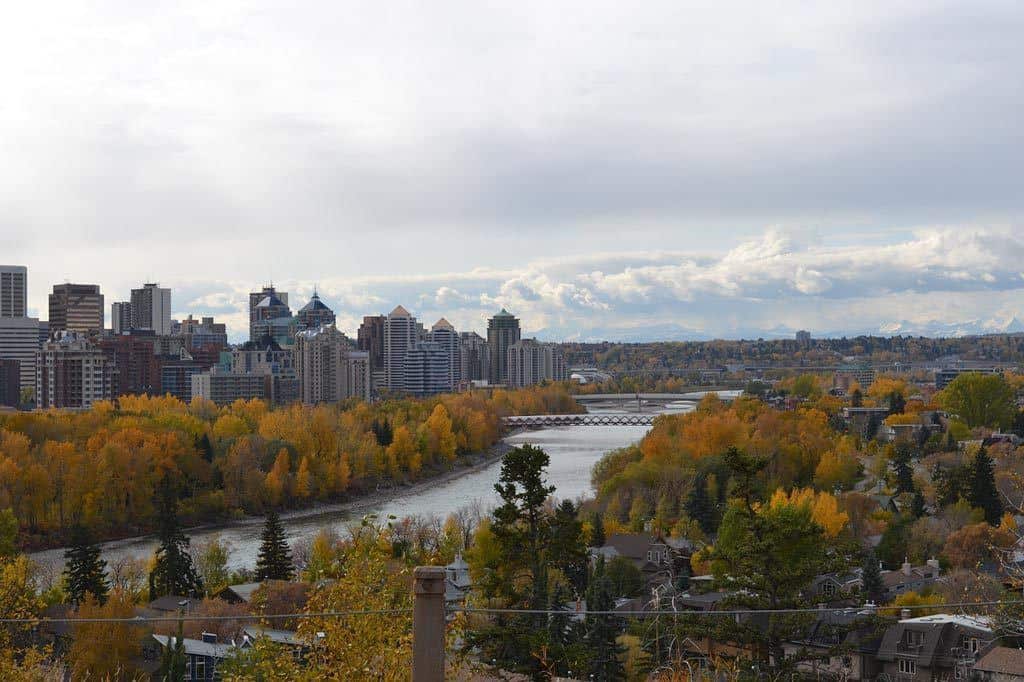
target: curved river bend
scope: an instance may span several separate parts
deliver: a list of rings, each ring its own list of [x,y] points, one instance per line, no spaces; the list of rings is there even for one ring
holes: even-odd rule
[[[339,531],[365,514],[404,516],[447,516],[450,512],[477,502],[485,509],[495,505],[497,498],[494,488],[500,471],[500,459],[491,464],[456,478],[407,493],[397,490],[391,499],[373,505],[359,506],[358,511],[340,510],[297,512],[283,518],[289,543],[315,535],[321,528],[332,527]],[[590,476],[593,465],[607,452],[639,441],[650,428],[645,426],[570,426],[522,432],[506,438],[505,442],[513,446],[529,443],[544,449],[552,459],[547,473],[549,484],[556,486],[556,496],[561,499],[575,499],[592,494]],[[229,568],[254,567],[260,541],[262,519],[256,517],[216,527],[195,529],[188,532],[194,545],[218,536],[230,544]],[[157,548],[155,538],[148,536],[108,542],[103,545],[103,558],[111,565],[126,556],[146,558]],[[52,549],[31,554],[32,558],[56,575],[63,565],[63,549]],[[678,413],[692,410],[693,403],[672,403],[658,413]],[[616,406],[594,405],[589,408],[592,413],[621,413],[623,408]]]

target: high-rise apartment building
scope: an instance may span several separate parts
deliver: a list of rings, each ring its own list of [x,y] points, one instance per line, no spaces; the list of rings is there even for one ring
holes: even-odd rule
[[[273,285],[263,287],[259,292],[249,292],[249,305],[250,341],[256,341],[260,335],[256,327],[257,321],[274,317],[290,316],[289,299],[287,292],[278,292]],[[268,297],[272,299],[260,308],[260,303],[265,301]],[[270,306],[274,307],[267,311]]]
[[[451,356],[448,350],[437,343],[420,341],[414,344],[405,354],[403,369],[403,391],[414,396],[426,396],[451,391],[450,375],[450,364]]]
[[[336,319],[333,311],[325,304],[322,301],[316,292],[314,292],[309,302],[298,311],[295,316],[297,321],[296,330],[316,329],[322,326],[334,324]]]
[[[504,309],[488,320],[487,339],[490,355],[490,384],[508,384],[508,349],[521,339],[520,321]]]
[[[112,377],[111,390],[112,397],[116,398],[122,395],[162,395],[161,376],[161,363],[157,353],[156,338],[152,331],[131,332],[127,330],[121,334],[101,336],[95,342],[115,371]]]
[[[49,306],[49,332],[72,331],[84,333],[98,333],[104,329],[104,298],[98,285],[65,283],[54,285],[48,300]]]
[[[462,382],[483,381],[488,381],[490,377],[490,358],[488,345],[485,339],[475,332],[461,332],[460,337],[459,359],[460,369],[460,377]]]
[[[21,388],[20,365],[19,360],[7,359],[0,359],[0,407],[12,408],[16,408],[20,406]]]
[[[544,381],[564,381],[567,377],[566,365],[560,347],[554,344],[541,343],[534,339],[523,339],[512,345],[507,352],[508,374],[508,386],[518,388],[540,383]]]
[[[111,308],[111,328],[114,334],[121,334],[128,331],[132,328],[132,318],[131,303],[126,301],[112,303]]]
[[[386,387],[392,391],[404,391],[404,370],[405,358],[408,352],[419,339],[420,327],[416,319],[403,306],[399,305],[385,318],[384,327],[384,358]]]
[[[27,316],[27,268],[23,266],[16,266],[0,265],[0,318],[22,318]]]
[[[460,336],[453,326],[445,318],[441,318],[438,322],[434,324],[428,336],[430,341],[439,345],[448,355],[449,377],[447,390],[454,390],[458,385],[461,379]]]
[[[354,350],[347,338],[332,325],[296,332],[294,349],[296,372],[298,377],[300,398],[304,404],[333,403],[355,396],[369,398],[369,367],[365,354]],[[349,361],[352,354],[358,354],[359,362],[354,376],[353,363]]]
[[[55,332],[50,340],[37,352],[35,394],[37,408],[88,409],[97,401],[112,399],[111,385],[113,368],[100,349],[90,343],[84,335],[68,331]]]
[[[20,365],[21,389],[34,389],[36,381],[36,354],[40,347],[40,328],[38,319],[26,317],[0,317],[0,359],[11,359],[18,360]]]
[[[385,328],[386,316],[381,315],[364,316],[363,321],[358,330],[357,337],[357,345],[360,351],[368,352],[372,371],[384,370],[385,366],[385,354],[384,350],[385,338]]]
[[[166,336],[171,334],[171,289],[163,288],[154,283],[147,283],[140,289],[132,289],[131,294],[131,328],[136,329],[148,329],[153,330],[157,336]]]

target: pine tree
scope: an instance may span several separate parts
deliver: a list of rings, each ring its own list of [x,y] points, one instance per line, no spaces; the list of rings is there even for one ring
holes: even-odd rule
[[[208,434],[205,433],[197,440],[196,449],[205,461],[213,463],[213,448]]]
[[[591,654],[589,679],[605,682],[625,679],[624,667],[619,657],[624,651],[616,641],[620,629],[618,619],[613,615],[587,615],[586,643]],[[587,611],[614,611],[614,602],[610,580],[606,575],[600,574],[593,579],[587,594]]]
[[[695,479],[684,506],[688,515],[697,522],[704,533],[710,535],[715,531],[714,511],[707,493],[707,479],[705,474],[699,474]]]
[[[285,539],[284,528],[276,511],[272,510],[267,514],[261,537],[261,546],[258,554],[255,577],[256,581],[273,580],[291,580],[294,574],[294,568],[289,548]]]
[[[877,604],[884,594],[884,584],[882,580],[878,559],[873,551],[869,551],[866,555],[862,570],[862,577],[863,591],[867,598]]]
[[[100,604],[105,603],[109,589],[109,585],[106,575],[106,562],[100,558],[100,547],[94,543],[88,530],[82,524],[75,524],[71,529],[70,547],[65,553],[66,565],[64,570],[69,601],[76,605],[80,604],[90,592]]]
[[[985,448],[981,447],[975,457],[971,470],[970,501],[972,506],[980,508],[984,511],[986,521],[991,525],[998,525],[1003,513],[1003,505],[1001,501],[995,484],[993,463]]]
[[[150,600],[155,599],[161,596],[169,595],[192,596],[197,597],[202,594],[202,583],[188,550],[190,542],[188,537],[184,535],[177,517],[177,493],[168,476],[164,476],[158,487],[157,498],[158,537],[159,541],[154,568],[150,576]]]
[[[606,541],[606,537],[603,520],[602,516],[597,512],[593,512],[591,519],[592,531],[590,543],[590,546],[595,547],[603,547]]]
[[[921,490],[915,490],[912,505],[912,513],[915,518],[920,518],[924,516],[926,511],[925,506],[925,500]]]
[[[896,478],[896,493],[914,492],[915,488],[913,478],[913,470],[910,463],[910,454],[909,450],[903,447],[898,447],[893,456],[893,462]]]

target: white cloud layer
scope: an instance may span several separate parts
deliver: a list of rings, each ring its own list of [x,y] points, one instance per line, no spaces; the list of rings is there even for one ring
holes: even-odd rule
[[[303,295],[319,284],[351,328],[359,316],[402,302],[428,318],[444,314],[463,326],[480,328],[484,315],[505,304],[551,336],[637,336],[734,335],[806,327],[817,330],[962,330],[1013,327],[1021,292],[1024,153],[1019,114],[1024,108],[1024,5],[1006,0],[780,3],[733,0],[713,3],[576,1],[377,3],[360,0],[184,0],[172,3],[66,0],[58,3],[13,3],[0,24],[0,259],[30,266],[31,306],[44,312],[48,285],[67,280],[101,283],[110,302],[126,297],[129,288],[154,279],[175,287],[175,310],[227,315],[236,333],[244,328],[243,293],[271,278]]]

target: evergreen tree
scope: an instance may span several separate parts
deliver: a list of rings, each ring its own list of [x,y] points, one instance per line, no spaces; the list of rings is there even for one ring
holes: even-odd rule
[[[925,514],[925,500],[921,491],[915,489],[912,504],[912,513],[915,518],[922,518]]]
[[[588,564],[588,555],[583,533],[582,523],[578,520],[576,507],[571,500],[563,500],[555,511],[551,524],[550,539],[548,549],[549,565],[560,570],[569,581],[576,594],[582,594],[586,588]]]
[[[851,407],[863,407],[863,394],[860,388],[856,388],[850,393],[851,403]]]
[[[282,580],[287,581],[292,579],[294,571],[290,550],[285,539],[284,528],[276,511],[272,510],[267,515],[261,537],[261,546],[258,554],[255,577],[255,581],[274,580]]]
[[[186,664],[186,658],[184,646],[183,623],[179,619],[177,634],[169,638],[167,644],[162,653],[160,666],[157,677],[160,682],[177,682],[185,680]]]
[[[157,499],[158,537],[159,541],[154,568],[150,576],[150,600],[167,595],[174,595],[198,597],[202,594],[202,583],[194,565],[188,549],[190,542],[188,537],[184,535],[177,517],[177,493],[169,477],[165,475],[158,486]]]
[[[888,395],[889,409],[889,414],[900,414],[904,413],[906,405],[906,401],[903,395],[898,391],[893,391]]]
[[[390,422],[386,419],[382,421],[374,420],[371,425],[371,429],[375,437],[378,444],[382,447],[386,447],[390,446],[393,440],[393,431]]]
[[[197,440],[196,449],[205,461],[213,463],[213,448],[208,435],[204,432],[202,436]]]
[[[606,541],[606,537],[603,520],[601,516],[598,512],[594,512],[591,517],[592,531],[592,535],[590,545],[594,547],[603,547]]]
[[[896,494],[910,492],[914,492],[915,488],[913,478],[913,471],[910,462],[910,450],[901,446],[896,449],[892,459],[896,480]]]
[[[91,593],[101,605],[105,603],[109,589],[109,585],[106,575],[106,562],[100,558],[100,548],[93,541],[88,529],[81,524],[75,524],[71,530],[70,546],[64,555],[66,560],[65,573],[68,598],[71,603],[78,605],[84,600],[87,594]]]
[[[1003,505],[995,484],[993,463],[985,448],[981,447],[976,455],[971,468],[970,502],[972,506],[980,508],[984,511],[986,521],[991,525],[998,525],[1003,513]]]
[[[862,574],[863,592],[868,599],[877,604],[883,598],[884,592],[884,584],[882,580],[878,559],[873,551],[869,551],[866,555],[862,570]]]
[[[707,475],[702,473],[697,476],[694,481],[684,506],[687,514],[697,522],[703,532],[708,535],[712,534],[715,529],[714,509],[707,493]]]
[[[617,638],[620,628],[619,618],[611,614],[587,615],[586,629],[586,642],[591,655],[589,679],[607,682],[625,679],[625,672],[620,657],[624,649],[618,645]],[[595,577],[587,594],[587,612],[605,612],[614,610],[614,602],[613,591],[608,577],[602,574]]]

